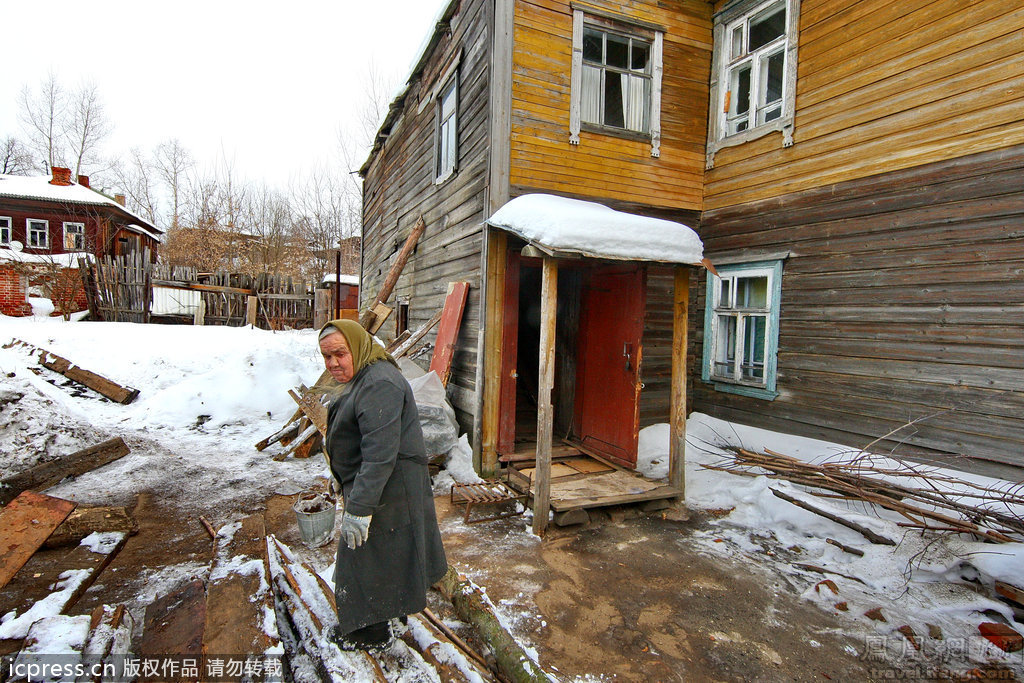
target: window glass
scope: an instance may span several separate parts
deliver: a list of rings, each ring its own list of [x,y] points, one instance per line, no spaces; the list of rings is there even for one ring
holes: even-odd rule
[[[736,337],[737,317],[733,315],[718,315],[716,346],[716,354],[714,374],[721,377],[732,378],[735,373],[735,359]]]
[[[623,69],[629,68],[629,39],[612,34],[607,34],[606,39],[606,65]]]
[[[630,67],[632,70],[646,72],[649,59],[650,48],[647,44],[637,41],[633,41],[632,45],[631,62]]]
[[[605,71],[605,79],[604,98],[605,102],[603,123],[606,125],[621,128],[625,127],[623,104],[624,97],[623,90],[623,75],[617,72]]]
[[[767,325],[767,317],[763,315],[747,316],[744,321],[745,325],[744,354],[742,369],[742,378],[750,380],[760,380],[764,378],[764,360]]]
[[[0,217],[0,244],[8,244],[12,241],[11,220],[9,217]]]
[[[445,178],[455,171],[457,160],[457,82],[453,79],[443,92],[438,107],[437,150],[436,151],[437,163],[436,178]]]
[[[767,305],[767,294],[768,278],[766,277],[745,277],[737,278],[736,284],[737,298],[737,308],[765,308]]]
[[[739,25],[733,29],[731,33],[730,50],[729,55],[731,59],[736,59],[744,54],[743,35],[743,25]]]
[[[48,244],[48,223],[45,221],[29,220],[27,224],[28,228],[27,235],[28,246],[36,248],[45,248]]]
[[[588,61],[603,63],[603,33],[592,29],[585,29],[583,39],[583,58]]]
[[[769,10],[765,13],[751,20],[749,30],[749,40],[748,51],[752,52],[784,35],[786,14],[785,5]]]

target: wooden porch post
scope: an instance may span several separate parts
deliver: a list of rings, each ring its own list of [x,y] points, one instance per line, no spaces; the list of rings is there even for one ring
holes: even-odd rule
[[[541,323],[539,348],[538,409],[535,479],[533,532],[539,536],[543,535],[547,527],[550,505],[550,479],[553,426],[553,410],[551,398],[554,381],[557,298],[557,260],[545,255],[543,262],[541,296]]]
[[[689,268],[685,266],[676,266],[674,276],[674,307],[671,383],[669,484],[683,492],[679,500],[685,500],[685,455],[686,433],[687,381],[689,277]]]

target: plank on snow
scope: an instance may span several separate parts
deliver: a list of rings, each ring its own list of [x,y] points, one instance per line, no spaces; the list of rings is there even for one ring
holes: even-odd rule
[[[449,283],[447,296],[444,305],[433,354],[429,369],[435,372],[440,378],[443,386],[447,386],[451,371],[451,367],[455,348],[468,294],[469,284],[464,282]]]
[[[233,534],[223,527],[216,538],[215,556],[207,588],[205,624],[202,646],[205,654],[260,655],[276,644],[262,628],[266,614],[274,611],[267,560],[265,521],[261,513],[243,519],[240,527]]]
[[[77,476],[110,463],[127,454],[131,451],[120,436],[49,462],[46,462],[14,475],[0,481],[0,504],[6,504],[24,491],[46,489],[58,483],[68,476]]]
[[[6,585],[17,572],[51,534],[68,516],[75,507],[76,503],[25,490],[0,512],[0,554],[0,587]]]
[[[39,360],[41,365],[87,387],[96,391],[105,397],[115,402],[126,405],[131,403],[139,395],[139,390],[123,386],[98,374],[80,367],[68,360],[51,352],[41,350]]]

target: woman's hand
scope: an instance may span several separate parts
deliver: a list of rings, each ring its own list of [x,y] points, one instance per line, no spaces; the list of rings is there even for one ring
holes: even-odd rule
[[[354,549],[360,546],[367,540],[369,527],[372,515],[362,516],[357,516],[344,512],[341,524],[341,535],[350,549]]]

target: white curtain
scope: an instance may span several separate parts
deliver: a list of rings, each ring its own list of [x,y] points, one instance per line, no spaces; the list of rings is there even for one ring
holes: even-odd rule
[[[644,94],[646,79],[635,76],[625,75],[622,80],[624,115],[625,129],[644,132],[645,126],[644,106],[645,100]]]
[[[581,121],[598,124],[602,123],[601,112],[601,81],[602,69],[583,64],[582,71],[582,89],[580,101],[581,113]]]

